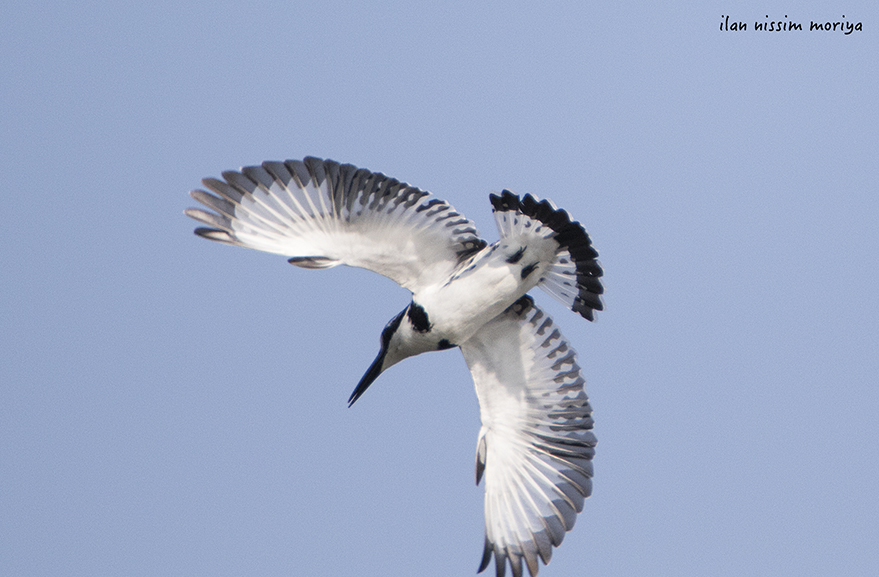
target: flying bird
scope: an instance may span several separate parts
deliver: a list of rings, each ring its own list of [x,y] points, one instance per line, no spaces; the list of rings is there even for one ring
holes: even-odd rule
[[[490,245],[480,237],[474,224],[446,202],[396,179],[346,164],[310,157],[300,161],[268,162],[222,173],[223,180],[207,178],[202,181],[207,190],[192,190],[192,197],[211,210],[187,209],[185,214],[205,225],[194,232],[209,240],[284,255],[291,264],[308,269],[324,269],[343,264],[368,269],[391,279],[412,293],[411,302],[387,323],[381,334],[379,353],[348,399],[350,407],[385,370],[410,356],[459,347],[471,372],[479,402],[481,422],[476,451],[476,484],[485,479],[485,546],[478,573],[486,569],[494,555],[497,576],[504,576],[508,561],[514,577],[521,577],[524,563],[533,577],[539,573],[538,558],[547,564],[591,494],[595,444],[592,415],[576,354],[549,316],[526,293],[537,286],[587,320],[593,320],[595,311],[602,310],[602,269],[585,229],[551,202],[505,191],[489,196],[501,240]]]

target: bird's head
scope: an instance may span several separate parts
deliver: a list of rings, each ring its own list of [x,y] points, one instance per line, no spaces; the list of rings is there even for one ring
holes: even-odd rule
[[[349,407],[355,403],[378,376],[385,370],[406,358],[431,350],[437,350],[435,339],[428,335],[430,326],[423,308],[413,302],[388,322],[381,334],[379,353],[358,384],[349,399]]]

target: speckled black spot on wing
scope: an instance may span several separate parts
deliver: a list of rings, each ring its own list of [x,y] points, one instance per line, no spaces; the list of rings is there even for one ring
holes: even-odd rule
[[[538,263],[536,262],[526,266],[522,268],[521,273],[521,279],[525,279],[537,269]]]
[[[521,297],[511,305],[507,308],[505,312],[512,312],[517,315],[522,315],[524,311],[528,310],[532,306],[534,301],[530,296],[526,294]]]
[[[464,242],[461,243],[461,249],[456,252],[459,263],[464,261],[479,252],[487,246],[487,242],[481,239],[477,239]]]
[[[525,253],[526,247],[523,246],[518,249],[517,252],[512,255],[506,259],[506,262],[510,264],[515,264],[519,262]]]

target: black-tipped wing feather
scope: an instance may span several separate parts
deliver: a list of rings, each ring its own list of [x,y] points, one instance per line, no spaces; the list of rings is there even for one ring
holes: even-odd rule
[[[590,408],[575,353],[550,319],[526,295],[460,346],[473,376],[481,411],[482,423],[477,449],[477,478],[485,478],[486,549],[479,571],[485,569],[494,554],[498,572],[501,576],[508,560],[515,577],[521,577],[523,562],[533,577],[537,575],[539,558],[546,564],[550,559],[553,547],[558,546],[582,509],[585,498],[591,494],[592,459],[596,442]]]
[[[306,268],[326,268],[340,264],[365,268],[388,277],[414,292],[447,277],[459,263],[485,246],[473,223],[455,211],[451,205],[425,192],[382,174],[309,156],[302,161],[270,162],[223,173],[223,180],[208,178],[202,182],[213,194],[200,190],[193,191],[191,196],[211,210],[189,209],[185,213],[208,227],[196,229],[196,233],[211,240],[288,256],[292,264]]]

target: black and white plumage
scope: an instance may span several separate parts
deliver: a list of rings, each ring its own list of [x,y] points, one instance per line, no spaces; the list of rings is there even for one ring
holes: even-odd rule
[[[588,320],[602,307],[601,267],[585,229],[547,200],[539,201],[528,194],[521,198],[508,191],[490,197],[501,240],[491,245],[480,238],[473,223],[455,211],[451,205],[425,192],[378,173],[311,157],[300,161],[270,162],[223,173],[224,180],[206,179],[202,183],[215,194],[196,189],[191,196],[211,210],[188,209],[185,214],[207,225],[194,232],[211,240],[284,255],[294,265],[318,270],[342,264],[365,268],[388,277],[412,292],[412,302],[382,330],[380,352],[348,400],[352,405],[385,369],[408,357],[425,352],[460,347],[474,380],[482,421],[476,451],[476,482],[485,479],[485,548],[480,573],[495,556],[497,575],[504,576],[508,562],[515,577],[521,577],[523,564],[536,577],[539,557],[545,565],[574,522],[591,490],[592,462],[596,442],[590,408],[576,355],[553,322],[525,293],[537,286]]]

